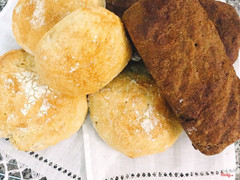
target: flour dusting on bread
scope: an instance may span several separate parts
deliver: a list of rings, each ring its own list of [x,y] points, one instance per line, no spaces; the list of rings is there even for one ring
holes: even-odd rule
[[[35,4],[35,9],[33,13],[32,18],[30,21],[31,24],[34,29],[37,29],[44,25],[45,25],[45,18],[44,14],[45,12],[44,7],[45,1],[43,0],[33,0],[30,2]]]
[[[149,136],[150,134],[155,127],[156,126],[158,125],[159,121],[154,114],[153,107],[149,105],[148,109],[142,114],[139,114],[139,111],[135,111],[137,115],[138,116],[136,120],[141,123],[141,127],[143,128],[144,132],[148,134]],[[134,104],[133,106],[135,107]],[[140,120],[141,118],[141,122]],[[156,110],[155,111],[156,113]]]
[[[162,97],[157,86],[151,77],[147,72],[143,64],[134,63],[129,65],[126,69],[104,88],[95,93],[88,95],[91,119],[95,128],[104,141],[105,141],[111,146],[121,152],[130,157],[138,157],[164,151],[173,144],[181,133],[182,129],[179,122],[177,121],[177,117],[173,115],[166,105],[165,101]]]
[[[10,89],[11,86],[14,85],[14,81],[10,78],[6,79],[4,81],[4,86],[6,89]]]
[[[74,67],[71,67],[70,73],[71,73],[77,70],[78,69],[80,64],[78,63],[76,63]]]
[[[20,14],[22,10],[23,6],[23,4],[21,4],[15,7],[15,12],[18,14]]]
[[[0,57],[0,103],[0,137],[8,137],[13,145],[18,149],[24,151],[35,151],[44,149],[59,142],[69,137],[79,130],[85,118],[87,111],[87,105],[86,96],[80,94],[77,98],[73,98],[60,93],[44,84],[38,75],[35,71],[34,57],[22,50],[15,50],[7,53]]]
[[[40,108],[40,110],[38,116],[41,117],[45,115],[47,115],[48,110],[52,107],[52,104],[49,103],[47,99],[44,99],[42,104]]]
[[[21,111],[24,116],[26,116],[32,105],[36,104],[37,101],[42,97],[42,98],[47,95],[51,93],[52,91],[48,86],[44,85],[39,85],[38,80],[39,82],[39,78],[35,73],[27,71],[24,71],[20,73],[16,73],[15,76],[17,80],[21,85],[21,87],[22,87],[26,97],[26,101],[28,101],[24,104],[24,108],[21,109]]]
[[[141,124],[141,126],[145,131],[148,135],[154,128],[154,126],[151,120],[149,119],[144,119],[144,120]]]
[[[14,114],[10,114],[7,119],[7,121],[16,121],[17,118],[18,120],[18,116]]]

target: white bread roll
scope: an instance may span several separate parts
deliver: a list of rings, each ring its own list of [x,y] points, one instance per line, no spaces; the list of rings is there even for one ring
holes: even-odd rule
[[[127,64],[131,57],[131,46],[126,36],[124,28],[120,18],[115,15],[111,12],[101,7],[93,7],[91,8],[83,7],[72,13],[66,17],[43,36],[36,48],[36,68],[38,73],[47,85],[60,92],[73,96],[77,96],[80,94],[88,94],[96,92],[107,84],[122,71]]]
[[[35,49],[37,44],[44,34],[52,28],[56,24],[66,16],[72,12],[78,9],[83,6],[98,6],[105,7],[105,0],[19,0],[13,12],[12,21],[12,27],[14,35],[19,45],[29,53],[34,55]]]
[[[182,128],[177,118],[169,108],[166,102],[161,95],[161,93],[151,76],[147,72],[144,66],[135,64],[127,67],[123,72],[105,87],[97,92],[89,96],[88,101],[89,99],[90,116],[93,124],[98,133],[105,142],[115,149],[132,158],[157,153],[164,151],[174,144],[174,143],[182,132]]]
[[[44,149],[61,141],[68,138],[76,132],[81,126],[85,118],[87,111],[87,105],[86,96],[82,95],[78,97],[74,98],[58,93],[44,84],[39,78],[35,71],[33,57],[22,50],[14,50],[16,51],[11,51],[0,57],[0,127],[0,137],[8,137],[15,147],[20,150],[29,151],[35,151]]]

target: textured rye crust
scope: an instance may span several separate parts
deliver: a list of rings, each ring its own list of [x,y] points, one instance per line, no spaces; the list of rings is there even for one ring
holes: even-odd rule
[[[217,29],[221,39],[226,49],[227,54],[233,64],[235,62],[238,56],[240,45],[240,19],[237,12],[236,11],[231,5],[213,0],[199,0],[199,1],[211,20],[214,24]],[[124,12],[125,11],[135,3],[139,0],[108,0],[106,1],[107,9],[108,9],[116,14],[121,17]]]
[[[140,0],[128,9],[123,16],[123,21],[138,51],[142,57],[148,69],[157,83],[162,93],[173,110],[181,118],[180,122],[187,133],[193,144],[198,150],[207,155],[213,155],[221,152],[225,148],[240,138],[239,103],[240,98],[239,81],[229,59],[226,54],[224,46],[215,27],[202,7],[198,0],[154,0],[150,1],[146,0]]]
[[[199,0],[200,3],[207,13],[209,17],[214,24],[218,31],[220,37],[224,45],[228,56],[232,62],[233,63],[237,60],[240,46],[240,19],[237,12],[236,11],[231,5],[213,0]]]
[[[139,0],[106,0],[106,8],[111,11],[113,12],[120,17],[122,16],[125,10],[126,10],[132,5],[138,1]]]

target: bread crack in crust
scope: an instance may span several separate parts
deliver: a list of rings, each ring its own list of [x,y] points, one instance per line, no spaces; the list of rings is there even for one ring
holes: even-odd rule
[[[239,96],[240,92],[239,84],[239,80],[236,75],[230,60],[226,54],[225,48],[220,38],[217,30],[198,0],[155,0],[151,1],[145,0],[140,0],[128,9],[123,16],[123,21],[138,51],[143,59],[145,64],[155,80],[165,98],[173,110],[180,117],[180,122],[187,133],[193,144],[198,150],[207,155],[211,155],[219,153],[225,148],[240,138],[240,123],[239,104],[240,100]]]

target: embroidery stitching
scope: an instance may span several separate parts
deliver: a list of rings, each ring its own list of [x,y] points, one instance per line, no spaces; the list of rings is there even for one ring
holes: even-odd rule
[[[30,152],[24,152],[31,156],[38,160],[38,161],[43,162],[47,164],[48,164],[49,167],[51,167],[56,170],[60,172],[65,175],[66,175],[71,178],[77,180],[82,180],[82,178],[76,174],[75,174],[69,170],[60,166],[56,163],[55,163],[44,157],[32,151]],[[9,139],[7,138],[4,139],[9,142]]]

